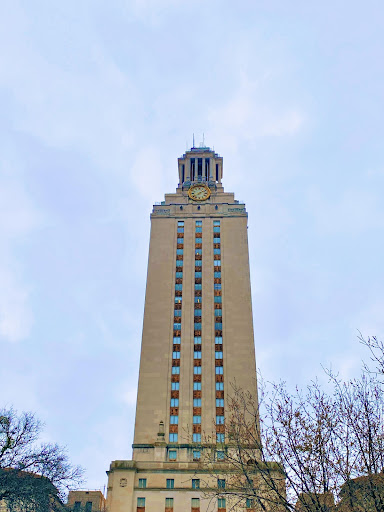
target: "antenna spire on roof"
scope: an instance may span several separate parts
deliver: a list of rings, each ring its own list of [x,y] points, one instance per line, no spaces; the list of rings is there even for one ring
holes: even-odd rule
[[[194,132],[193,135],[193,149],[195,147],[195,143]]]

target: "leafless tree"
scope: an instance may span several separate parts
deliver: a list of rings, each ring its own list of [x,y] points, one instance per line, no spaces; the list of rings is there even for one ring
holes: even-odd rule
[[[211,484],[209,491],[220,497],[226,497],[234,510],[240,504],[249,510],[272,511],[328,512],[332,510],[359,512],[384,512],[384,388],[376,373],[368,373],[365,369],[359,378],[344,382],[332,372],[327,371],[330,381],[326,389],[314,381],[303,390],[290,391],[284,383],[267,385],[262,388],[260,403],[234,385],[231,395],[227,400],[229,412],[225,430],[227,444],[225,458],[221,467],[211,464]],[[375,361],[380,370],[380,361],[384,362],[384,346],[374,339]],[[225,489],[214,485],[213,475],[225,480]]]
[[[67,490],[81,483],[83,471],[80,467],[72,465],[64,448],[56,444],[38,442],[42,429],[42,424],[32,413],[28,412],[18,414],[13,408],[0,410],[0,501],[6,502],[9,509],[43,511],[51,510],[46,506],[48,502],[52,510],[59,505]]]

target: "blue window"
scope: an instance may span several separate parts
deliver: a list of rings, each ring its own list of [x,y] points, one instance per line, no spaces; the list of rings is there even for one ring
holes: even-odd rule
[[[202,278],[202,272],[195,272],[195,278]]]
[[[181,304],[182,302],[182,297],[175,297],[175,303],[177,304]]]
[[[215,236],[214,239],[214,243],[221,243],[221,240],[219,236]]]
[[[177,244],[183,244],[184,243],[184,239],[182,238],[177,238]]]
[[[196,460],[200,460],[201,456],[200,450],[194,450],[193,453],[193,459]]]
[[[216,442],[219,443],[224,443],[225,441],[225,434],[223,433],[217,433],[216,436]]]
[[[200,499],[198,498],[191,498],[191,508],[194,509],[199,509],[200,511]],[[200,487],[196,487],[194,488],[198,488]]]
[[[202,310],[200,309],[195,309],[194,312],[194,316],[200,316],[201,318],[202,314]]]
[[[174,479],[167,479],[166,482],[166,488],[169,489],[173,489],[174,487]]]
[[[173,359],[180,359],[180,352],[178,351],[173,351],[172,356]]]
[[[173,366],[172,369],[172,373],[173,375],[178,374],[180,374],[180,367],[178,366]]]
[[[182,284],[175,284],[175,290],[178,291],[182,291]]]
[[[179,399],[177,398],[171,398],[171,407],[178,407],[179,405]]]
[[[224,407],[224,399],[220,398],[216,398],[216,407]]]
[[[201,416],[193,416],[193,424],[201,424]]]
[[[201,267],[202,265],[202,260],[196,260],[195,263],[195,267]]]
[[[194,300],[195,303],[202,303],[202,298],[200,297],[195,297]]]
[[[220,296],[215,296],[214,298],[214,302],[217,303],[222,303],[222,297]]]
[[[138,483],[138,487],[141,488],[146,488],[147,486],[147,479],[145,478],[140,478]]]
[[[173,325],[173,329],[176,330],[181,330],[181,323],[174,323]]]
[[[223,391],[224,389],[224,383],[222,382],[216,382],[216,390],[219,391]]]
[[[221,249],[217,248],[214,248],[214,255],[222,254],[221,253]],[[181,252],[180,254],[182,254]]]
[[[200,337],[194,337],[194,344],[201,344],[202,342],[202,338]]]
[[[177,458],[177,451],[175,450],[169,450],[168,455],[169,460],[176,460]]]
[[[137,507],[145,507],[145,498],[143,497],[138,497],[137,500]]]
[[[174,312],[174,316],[179,317],[183,316],[182,315],[182,311],[180,310],[175,310]]]
[[[247,498],[246,501],[246,508],[253,508],[254,506],[254,499],[250,498]]]
[[[223,352],[221,351],[216,351],[215,354],[215,359],[223,359]]]
[[[195,366],[194,369],[194,375],[201,375],[202,371],[200,370],[202,370],[201,366]]]
[[[173,343],[176,344],[180,344],[181,342],[181,338],[179,337],[174,337],[173,339]]]
[[[195,239],[195,243],[197,244],[201,244],[202,242],[202,238],[198,237],[196,238]]]
[[[214,260],[214,266],[217,267],[221,266],[221,260]]]
[[[178,227],[177,230],[178,233],[184,233],[184,227]]]
[[[221,366],[219,367],[215,367],[215,374],[218,375],[223,375],[223,367]]]
[[[184,221],[180,220],[179,222],[178,220],[178,226],[184,226]]]
[[[180,383],[178,382],[172,382],[171,385],[171,390],[179,390]]]
[[[195,255],[202,255],[202,249],[195,249]]]
[[[183,249],[179,248],[181,249],[177,249],[176,252],[177,255],[183,255]]]
[[[198,221],[200,220],[196,221],[196,226],[202,226],[202,221]]]
[[[214,286],[214,290],[220,290],[222,289],[222,285],[220,284],[216,284],[215,282]]]
[[[221,271],[217,271],[215,272],[214,273],[214,278],[221,278]],[[181,275],[180,277],[182,277],[182,272]]]
[[[220,415],[218,416],[216,416],[216,425],[224,425],[224,416]]]
[[[169,442],[177,442],[178,440],[178,434],[176,433],[170,433],[169,436]]]
[[[192,479],[192,489],[199,489],[200,487],[200,479]],[[194,507],[192,503],[192,507],[195,508],[199,507],[200,506],[198,503],[197,507]],[[199,498],[192,498],[192,500],[195,499],[199,500]]]
[[[196,227],[195,230],[196,233],[202,233],[202,227]]]
[[[176,278],[182,278],[183,276],[183,272],[176,272]]]
[[[178,423],[178,416],[174,415],[171,415],[170,418],[170,424],[173,425],[177,425]]]
[[[220,226],[214,226],[213,228],[213,232],[216,233],[220,233]]]
[[[219,489],[225,489],[225,479],[218,479],[217,481],[217,485]]]
[[[220,322],[215,322],[215,330],[222,330],[222,323]]]
[[[176,267],[182,267],[183,265],[183,260],[177,260],[176,263]]]
[[[193,401],[193,407],[201,407],[201,398],[194,398]]]
[[[220,226],[220,220],[214,220],[213,223],[214,226]]]
[[[193,385],[193,390],[200,390],[202,389],[202,385],[201,382],[194,382]]]
[[[196,284],[195,282],[194,289],[197,290],[202,290],[202,284]]]
[[[223,451],[218,451],[217,450],[216,455],[217,460],[224,460],[225,456],[225,452]],[[222,508],[226,507],[225,506],[225,499],[221,499],[222,504]],[[220,502],[220,498],[218,501]],[[219,506],[220,508],[220,505]]]
[[[201,353],[202,355],[201,351],[194,351],[194,359],[201,359]]]
[[[222,310],[220,309],[215,309],[214,312],[214,316],[218,316],[221,317],[222,315]]]
[[[193,442],[196,443],[200,443],[201,441],[201,434],[199,433],[193,433]]]
[[[222,344],[223,340],[222,337],[215,337],[215,344]]]
[[[202,324],[200,323],[194,323],[194,330],[201,330],[202,326]]]

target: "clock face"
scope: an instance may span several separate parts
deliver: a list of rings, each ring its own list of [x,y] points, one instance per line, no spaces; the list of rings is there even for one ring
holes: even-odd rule
[[[211,194],[210,190],[207,186],[203,185],[194,185],[189,189],[188,194],[191,199],[197,201],[203,201],[209,198]]]

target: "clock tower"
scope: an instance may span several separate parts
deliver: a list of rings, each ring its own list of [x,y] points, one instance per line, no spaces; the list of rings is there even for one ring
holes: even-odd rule
[[[132,460],[113,461],[108,472],[108,512],[176,512],[217,510],[224,512],[227,506],[224,498],[218,501],[214,506],[205,497],[202,488],[208,477],[204,462],[209,458],[213,465],[223,460],[229,444],[225,434],[225,426],[230,416],[227,401],[233,383],[257,399],[257,391],[247,233],[247,214],[245,205],[236,200],[233,193],[225,192],[222,184],[224,159],[208,147],[198,147],[186,152],[178,161],[179,182],[175,193],[166,194],[160,205],[155,205],[151,214],[151,231],[133,450]]]

